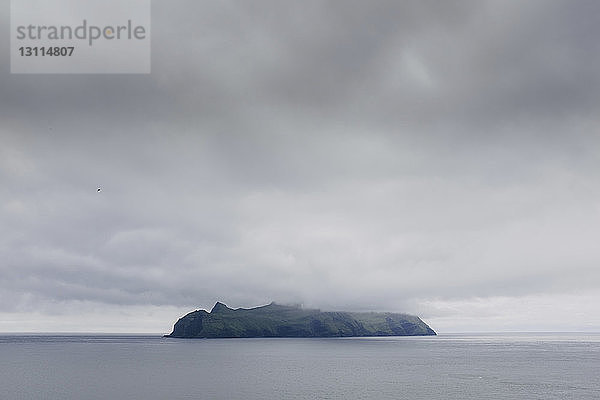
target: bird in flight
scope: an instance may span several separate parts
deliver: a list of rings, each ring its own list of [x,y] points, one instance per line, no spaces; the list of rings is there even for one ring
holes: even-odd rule
[[[97,192],[101,192],[102,190],[101,186],[100,188],[99,186],[97,189]]]

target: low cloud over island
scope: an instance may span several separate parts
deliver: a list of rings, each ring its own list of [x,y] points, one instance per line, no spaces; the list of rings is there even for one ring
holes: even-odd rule
[[[600,3],[583,1],[327,2],[231,1],[178,1],[152,4],[152,75],[10,75],[7,36],[1,39],[0,114],[0,331],[122,331],[169,332],[175,319],[196,308],[210,308],[218,298],[236,309],[281,301],[325,310],[405,312],[418,315],[438,332],[474,330],[598,330],[600,295],[600,184],[600,74]],[[0,24],[8,31],[8,4],[4,4]]]

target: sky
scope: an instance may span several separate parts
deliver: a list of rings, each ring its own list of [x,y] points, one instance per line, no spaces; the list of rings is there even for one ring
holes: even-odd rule
[[[152,74],[140,75],[10,75],[8,1],[1,2],[0,36],[0,332],[170,332],[175,320],[191,310],[210,309],[216,301],[244,308],[276,302],[326,310],[405,312],[418,315],[439,333],[497,331],[600,331],[600,3],[596,1],[288,1],[214,1],[178,0],[152,3]]]

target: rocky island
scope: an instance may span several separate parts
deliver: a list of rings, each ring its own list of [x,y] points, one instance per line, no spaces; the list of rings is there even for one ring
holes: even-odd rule
[[[199,310],[191,312],[177,321],[171,334],[164,336],[175,338],[244,338],[267,337],[356,337],[379,336],[414,336],[437,335],[434,331],[417,316],[393,313],[359,312],[323,312],[317,309],[304,309],[298,306],[281,305],[273,303],[264,306],[248,309],[232,309],[218,301],[210,312]]]

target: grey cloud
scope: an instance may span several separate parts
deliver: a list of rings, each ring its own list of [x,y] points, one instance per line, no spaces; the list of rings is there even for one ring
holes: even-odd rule
[[[598,84],[598,6],[593,2],[334,2],[174,2],[153,4],[153,73],[148,76],[25,76],[8,74],[8,61],[1,66],[0,127],[0,296],[4,312],[28,312],[44,301],[47,313],[70,309],[79,301],[107,306],[199,308],[221,298],[234,306],[255,305],[274,300],[332,309],[424,310],[439,318],[446,308],[426,305],[498,296],[553,296],[598,290],[600,276],[594,267],[600,256],[592,239],[598,237],[599,199]]]

